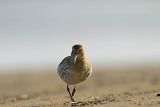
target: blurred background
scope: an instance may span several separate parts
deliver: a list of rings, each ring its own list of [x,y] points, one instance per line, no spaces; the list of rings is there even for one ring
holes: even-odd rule
[[[0,0],[0,104],[4,104],[9,102],[16,102],[20,100],[25,100],[39,96],[46,96],[51,95],[51,98],[56,97],[53,101],[55,101],[57,97],[56,95],[67,96],[64,83],[60,79],[56,73],[56,68],[63,58],[71,54],[72,45],[79,43],[84,45],[87,58],[89,59],[93,66],[93,73],[90,79],[82,84],[78,85],[78,90],[82,90],[80,95],[83,97],[93,95],[97,96],[101,91],[102,96],[105,93],[113,93],[120,91],[128,93],[131,92],[144,89],[144,92],[148,93],[148,88],[150,91],[158,92],[160,84],[160,15],[160,0]],[[86,92],[83,90],[93,90],[90,92]],[[32,103],[30,101],[23,103],[26,104]],[[108,71],[117,71],[116,73]],[[134,71],[129,73],[128,71]]]
[[[55,69],[61,60],[66,56],[70,55],[72,46],[77,43],[83,44],[85,46],[86,54],[87,56],[95,67],[101,67],[114,65],[137,64],[135,65],[143,64],[151,64],[155,66],[160,62],[160,12],[159,14],[160,6],[160,1],[156,0],[136,0],[132,1],[124,0],[101,0],[103,1],[95,0],[85,0],[75,1],[71,0],[67,1],[63,0],[58,1],[54,0],[29,0],[25,1],[21,0],[1,0],[0,3],[0,68],[0,72],[7,70],[12,71],[12,69],[27,68],[45,68],[49,67]]]

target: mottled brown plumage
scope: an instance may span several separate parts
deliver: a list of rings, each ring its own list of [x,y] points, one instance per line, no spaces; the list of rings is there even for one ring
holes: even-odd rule
[[[75,45],[72,48],[71,56],[65,57],[59,65],[57,71],[60,77],[63,81],[67,83],[67,89],[70,95],[72,101],[74,101],[73,97],[75,90],[75,86],[76,84],[81,82],[87,79],[90,75],[92,71],[92,67],[88,60],[86,58],[84,52],[83,46],[79,44]],[[73,89],[72,96],[69,90],[68,84],[69,85],[74,85],[74,91]]]

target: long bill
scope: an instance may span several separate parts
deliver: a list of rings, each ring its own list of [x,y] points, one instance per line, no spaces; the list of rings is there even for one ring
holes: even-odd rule
[[[74,61],[73,65],[74,64],[75,65],[77,59],[77,55],[75,55],[74,58],[73,62]]]

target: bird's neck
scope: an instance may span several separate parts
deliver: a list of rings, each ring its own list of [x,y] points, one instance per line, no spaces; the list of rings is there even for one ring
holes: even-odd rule
[[[83,71],[84,67],[85,69],[86,60],[85,56],[78,56],[74,64],[74,71],[79,72]]]

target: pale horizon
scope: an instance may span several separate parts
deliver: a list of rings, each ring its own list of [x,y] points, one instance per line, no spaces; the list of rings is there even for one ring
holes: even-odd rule
[[[86,54],[88,59],[90,59],[92,63],[100,65],[108,65],[111,63],[119,64],[124,63],[151,63],[160,62],[160,29],[160,16],[159,12],[160,8],[160,1],[148,1],[144,0],[140,1],[132,1],[122,0],[121,2],[117,0],[111,1],[104,1],[100,2],[96,0],[90,1],[89,0],[83,1],[67,1],[60,2],[47,0],[45,1],[39,0],[41,1],[0,1],[0,52],[0,68],[16,68],[24,66],[52,66],[57,66],[64,57],[70,55],[71,51],[71,47],[75,44],[79,43],[84,45]]]

